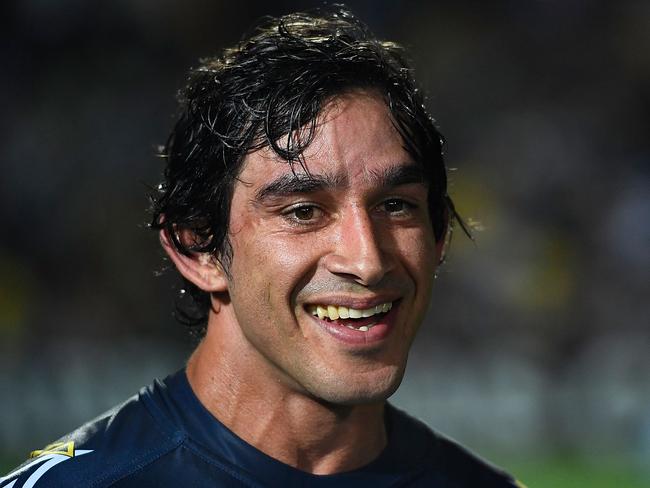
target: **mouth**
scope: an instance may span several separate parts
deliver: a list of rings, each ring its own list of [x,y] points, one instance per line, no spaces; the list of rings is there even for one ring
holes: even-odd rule
[[[335,304],[311,304],[306,306],[307,313],[311,315],[313,320],[326,332],[343,343],[355,348],[362,347],[379,346],[390,334],[396,323],[396,314],[399,301],[385,302],[365,308],[356,308]]]
[[[367,332],[372,328],[379,323],[382,318],[393,308],[393,302],[386,302],[369,308],[363,309],[359,309],[338,305],[308,305],[307,311],[321,320],[331,322],[335,322],[350,329],[363,332]]]

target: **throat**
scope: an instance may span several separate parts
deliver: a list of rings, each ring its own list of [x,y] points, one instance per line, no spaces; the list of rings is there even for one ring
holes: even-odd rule
[[[384,420],[384,405],[345,406],[326,406],[321,404],[317,408],[320,412],[312,411],[309,415],[288,414],[285,407],[270,417],[251,444],[272,457],[299,470],[318,475],[329,475],[358,469],[368,464],[377,458],[387,445],[387,436]],[[298,408],[305,413],[305,405],[301,406],[296,405],[288,408],[290,412]],[[312,410],[308,405],[306,410]]]

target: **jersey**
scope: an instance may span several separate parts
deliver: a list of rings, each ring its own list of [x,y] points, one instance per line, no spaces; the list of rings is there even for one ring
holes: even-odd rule
[[[237,436],[211,414],[201,403],[192,390],[183,369],[161,381],[156,381],[137,395],[47,447],[32,454],[30,459],[0,480],[0,488],[50,488],[69,487],[102,488],[180,487],[311,487],[321,488],[372,487],[421,487],[460,488],[465,487],[500,488],[521,486],[508,475],[483,461],[453,441],[435,432],[388,403],[386,407],[387,446],[377,459],[360,469],[332,475],[315,475],[293,468],[263,453]]]

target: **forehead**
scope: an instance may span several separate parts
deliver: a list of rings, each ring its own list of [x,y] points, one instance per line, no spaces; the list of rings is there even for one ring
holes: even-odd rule
[[[390,112],[385,102],[377,93],[363,91],[356,91],[336,97],[325,104],[317,120],[314,138],[302,154],[303,169],[300,164],[289,165],[268,146],[246,156],[240,176],[242,180],[262,183],[283,174],[294,172],[298,174],[304,173],[326,175],[340,184],[348,183],[352,180],[373,180],[375,175],[382,172],[388,167],[404,164],[412,163],[412,159],[403,146],[402,138],[393,123]],[[286,144],[286,139],[279,141],[281,147]]]

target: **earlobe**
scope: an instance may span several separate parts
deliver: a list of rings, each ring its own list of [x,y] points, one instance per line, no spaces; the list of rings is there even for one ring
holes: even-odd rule
[[[215,257],[207,253],[192,253],[188,255],[181,253],[172,242],[170,237],[164,228],[159,234],[161,245],[181,275],[202,290],[210,293],[223,292],[227,291],[228,287],[227,277],[221,265]]]

